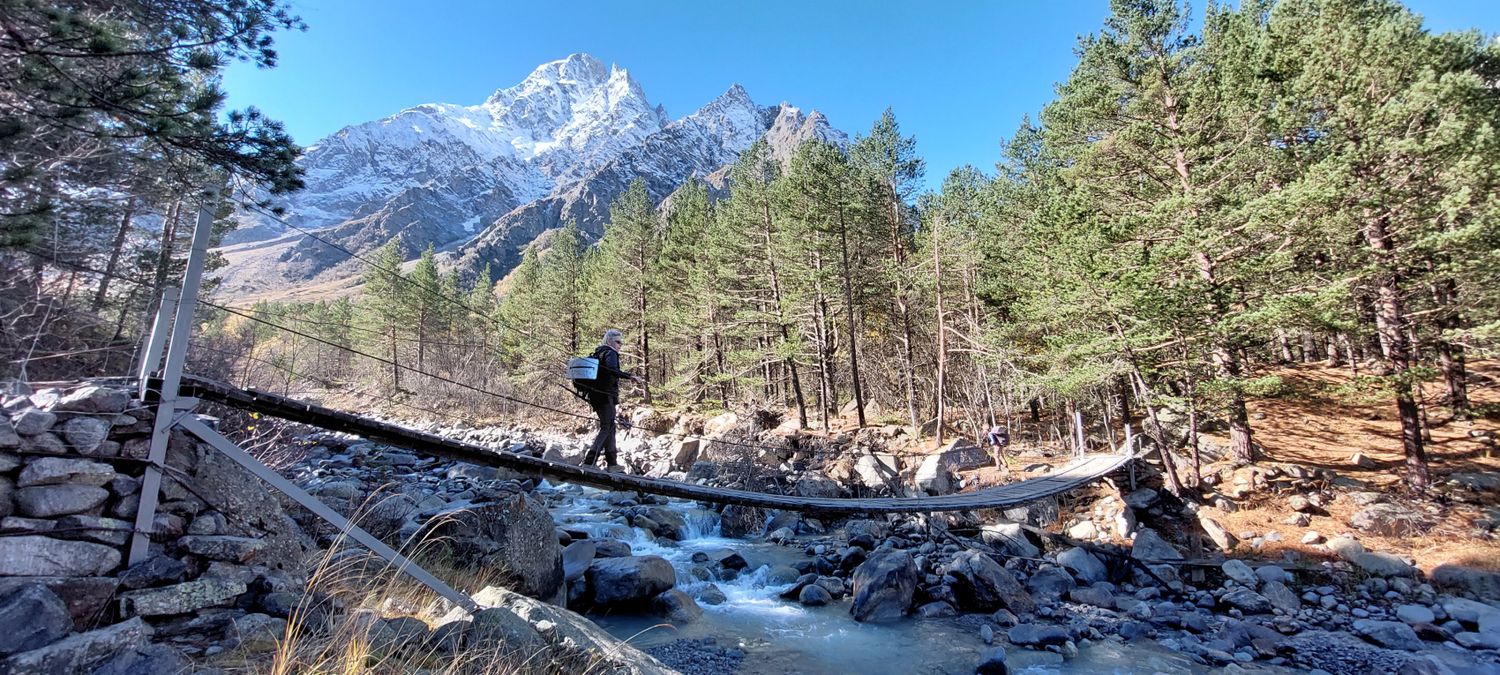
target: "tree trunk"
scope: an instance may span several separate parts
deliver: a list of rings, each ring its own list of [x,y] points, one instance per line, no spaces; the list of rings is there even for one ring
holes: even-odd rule
[[[790,343],[790,334],[782,303],[783,302],[778,273],[774,257],[772,237],[772,217],[769,202],[763,204],[763,228],[764,250],[771,283],[777,323],[784,344]],[[798,412],[799,428],[808,428],[806,405],[797,365],[794,356],[788,355],[785,359],[785,365],[790,374]]]
[[[933,245],[934,277],[936,312],[937,359],[935,396],[937,421],[935,435],[936,446],[941,447],[944,442],[944,430],[947,352],[945,339],[946,333],[945,323],[940,230],[936,229],[940,226],[941,218],[934,218]],[[908,373],[908,387],[912,378]],[[918,437],[920,437],[920,427],[917,427]],[[908,369],[910,364],[908,355]]]
[[[1443,370],[1450,408],[1454,419],[1465,420],[1469,418],[1471,407],[1467,391],[1466,357],[1464,347],[1447,339],[1444,332],[1459,329],[1464,320],[1456,314],[1457,284],[1452,278],[1441,280],[1433,285],[1433,294],[1437,306],[1449,308],[1438,317],[1437,324],[1440,333],[1433,341],[1440,365]]]
[[[1414,489],[1425,490],[1429,484],[1428,466],[1421,431],[1420,411],[1414,398],[1409,374],[1412,359],[1411,346],[1407,338],[1406,321],[1401,294],[1402,276],[1393,259],[1393,245],[1383,217],[1372,217],[1367,219],[1364,231],[1366,241],[1383,268],[1375,280],[1377,291],[1375,306],[1376,326],[1385,349],[1395,387],[1398,412],[1401,421],[1403,448],[1408,470],[1407,480]]]
[[[853,287],[848,245],[847,228],[842,205],[838,211],[844,292],[846,305],[846,313],[852,385],[857,414],[858,426],[862,428],[868,425],[865,416],[865,405],[859,369],[856,329],[854,315]]]
[[[120,225],[112,242],[110,256],[105,268],[106,274],[102,276],[92,304],[92,311],[99,312],[105,304],[108,290],[112,277],[116,272],[117,267],[130,226],[135,208],[135,202],[132,197],[127,203]]]

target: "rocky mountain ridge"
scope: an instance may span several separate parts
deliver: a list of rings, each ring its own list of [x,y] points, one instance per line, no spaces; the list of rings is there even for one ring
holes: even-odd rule
[[[497,91],[480,105],[426,104],[404,110],[390,117],[347,127],[309,147],[301,161],[307,172],[307,188],[285,200],[286,222],[253,211],[240,214],[241,227],[227,239],[223,293],[249,295],[357,276],[358,269],[342,251],[295,232],[292,227],[318,231],[319,236],[358,253],[370,251],[400,236],[409,260],[429,245],[446,252],[445,261],[475,272],[487,263],[498,276],[515,265],[523,248],[543,232],[575,219],[591,237],[602,233],[609,203],[635,178],[643,179],[654,199],[663,200],[691,176],[709,180],[759,138],[765,137],[774,155],[783,159],[808,138],[843,144],[847,138],[817,112],[806,113],[788,104],[759,107],[739,84],[696,111],[676,121],[647,99],[641,86],[624,68],[606,65],[585,53],[541,65],[519,84]]]

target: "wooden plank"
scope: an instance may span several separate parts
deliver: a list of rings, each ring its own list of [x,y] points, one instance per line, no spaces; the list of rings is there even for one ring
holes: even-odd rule
[[[939,512],[1016,506],[1077,488],[1103,477],[1134,459],[1131,455],[1106,455],[1089,457],[1048,476],[969,493],[917,498],[807,498],[710,487],[687,483],[615,473],[482,447],[259,391],[242,391],[224,384],[198,378],[184,378],[182,392],[214,402],[327,429],[347,432],[430,456],[533,473],[565,481],[618,490],[629,490],[716,503],[828,514]]]

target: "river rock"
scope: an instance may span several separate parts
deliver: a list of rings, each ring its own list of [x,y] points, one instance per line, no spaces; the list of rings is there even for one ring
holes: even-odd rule
[[[1040,647],[1051,646],[1061,646],[1070,640],[1070,636],[1067,630],[1060,626],[1029,623],[1023,623],[1010,628],[1007,634],[1009,641],[1015,645]]]
[[[1417,575],[1417,569],[1395,555],[1381,552],[1361,552],[1348,557],[1351,563],[1370,574],[1382,577],[1397,576],[1408,577]]]
[[[799,603],[808,606],[821,606],[826,605],[832,602],[833,598],[830,592],[822,586],[815,583],[811,583],[802,587],[798,594],[797,599]]]
[[[902,617],[911,605],[918,578],[918,571],[910,554],[904,550],[890,549],[878,549],[854,570],[851,579],[854,599],[850,610],[857,622],[872,622],[893,620]]]
[[[652,605],[656,613],[676,623],[684,623],[694,621],[702,616],[703,610],[692,597],[680,590],[674,588],[657,595],[652,601]]]
[[[498,502],[461,511],[446,519],[436,531],[439,536],[452,536],[460,540],[471,540],[480,543],[474,548],[481,556],[470,563],[502,571],[505,584],[523,594],[550,602],[563,603],[565,593],[562,548],[555,533],[552,517],[543,500],[523,493],[517,493]]]
[[[804,475],[793,484],[793,493],[800,497],[817,498],[836,498],[840,496],[842,491],[838,483],[820,473],[812,472]]]
[[[67,606],[57,595],[42,585],[29,585],[0,597],[0,656],[7,656],[22,651],[47,646],[67,636],[73,630],[73,623]]]
[[[1106,580],[1108,575],[1106,566],[1095,556],[1090,552],[1082,548],[1074,547],[1057,554],[1057,562],[1069,570],[1081,581],[1086,584],[1091,584]]]
[[[583,577],[595,558],[597,543],[593,540],[582,540],[570,543],[563,551],[563,563],[565,579],[570,582]]]
[[[629,543],[622,540],[609,538],[591,539],[595,544],[595,558],[627,557],[632,555],[632,549]]]
[[[1250,567],[1242,561],[1234,559],[1223,562],[1221,568],[1225,576],[1241,584],[1254,588],[1258,585],[1258,578]]]
[[[19,512],[25,516],[37,518],[49,518],[89,511],[103,505],[109,495],[105,488],[89,485],[46,485],[18,489],[15,493],[15,499]]]
[[[596,559],[588,569],[586,576],[593,593],[592,602],[597,605],[608,605],[644,602],[673,587],[676,581],[676,572],[668,561],[658,556],[630,556],[624,557]]]
[[[1357,619],[1351,625],[1354,632],[1369,641],[1386,648],[1410,651],[1416,651],[1422,649],[1423,645],[1412,628],[1406,624],[1394,621],[1381,621],[1366,619]]]
[[[1500,573],[1479,569],[1461,564],[1443,563],[1433,569],[1431,577],[1434,584],[1443,587],[1461,590],[1482,598],[1500,600]]]
[[[1041,553],[1040,549],[1030,541],[1022,525],[1018,523],[1001,522],[983,525],[980,531],[980,538],[986,544],[1003,551],[1010,555],[1031,558],[1039,557]]]
[[[1487,622],[1494,621],[1500,626],[1500,607],[1469,599],[1448,596],[1441,599],[1440,605],[1448,616],[1468,626],[1477,626],[1483,621]]]
[[[77,673],[90,672],[97,666],[125,651],[141,647],[152,633],[152,628],[137,616],[123,622],[97,630],[71,636],[47,646],[15,654],[0,663],[0,669],[16,673]]]
[[[246,584],[238,580],[206,577],[170,586],[132,591],[120,594],[121,612],[128,616],[164,616],[184,614],[208,607],[221,606],[247,591]]]
[[[975,668],[975,675],[1007,675],[1008,669],[1006,662],[1006,651],[1001,647],[995,646],[985,650]]]
[[[729,505],[724,508],[720,515],[720,531],[722,536],[732,538],[747,538],[761,535],[768,521],[769,515],[766,510],[758,507],[735,505]]]
[[[1174,547],[1159,536],[1155,531],[1148,528],[1141,528],[1137,534],[1132,546],[1131,556],[1139,560],[1152,561],[1176,561],[1184,559],[1182,554]]]
[[[107,464],[81,459],[58,457],[42,457],[29,462],[18,476],[16,484],[18,488],[65,484],[74,484],[94,486],[105,486],[118,476],[113,467]]]
[[[1413,625],[1421,623],[1432,623],[1436,620],[1433,612],[1430,608],[1420,605],[1407,604],[1395,607],[1395,613],[1398,619],[1409,625]]]
[[[588,664],[587,672],[604,672],[622,675],[672,675],[676,672],[666,667],[658,661],[610,635],[591,621],[571,611],[497,587],[488,587],[473,596],[476,603],[486,607],[503,608],[522,620],[518,625],[524,625],[561,655],[575,657]],[[455,608],[452,618],[464,615],[462,608]]]
[[[1097,586],[1076,588],[1069,592],[1068,596],[1070,601],[1079,604],[1089,605],[1106,609],[1115,609],[1115,601],[1111,592],[1106,588]]]
[[[970,550],[958,553],[943,571],[957,580],[953,587],[962,607],[967,610],[991,611],[1001,608],[1006,608],[1023,615],[1035,612],[1035,602],[1012,574],[988,556],[977,551]]]
[[[96,576],[105,574],[119,565],[121,557],[120,552],[112,547],[91,542],[59,540],[41,536],[18,536],[14,537],[0,537],[0,576]]]
[[[1042,602],[1052,602],[1062,597],[1077,585],[1071,573],[1058,567],[1046,566],[1039,569],[1027,579],[1026,588],[1035,600]]]
[[[1271,604],[1275,608],[1289,614],[1294,614],[1301,606],[1301,600],[1294,591],[1280,581],[1267,581],[1261,588],[1261,593]]]
[[[1272,608],[1271,602],[1264,596],[1247,589],[1240,588],[1225,594],[1222,599],[1223,604],[1238,609],[1247,614],[1257,614],[1270,612]]]

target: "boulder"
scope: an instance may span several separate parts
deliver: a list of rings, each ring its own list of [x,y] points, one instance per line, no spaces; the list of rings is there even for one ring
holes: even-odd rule
[[[1395,614],[1400,621],[1409,625],[1424,624],[1430,624],[1435,622],[1435,614],[1431,609],[1425,606],[1412,604],[1399,605],[1395,609]]]
[[[118,576],[121,586],[128,590],[133,590],[179,582],[185,579],[188,566],[180,560],[161,554],[156,554],[130,566]]]
[[[1245,588],[1241,588],[1229,592],[1222,597],[1221,602],[1226,605],[1238,609],[1247,614],[1258,614],[1269,613],[1272,609],[1272,603],[1265,596]]]
[[[1070,601],[1074,603],[1099,607],[1105,609],[1115,609],[1115,600],[1112,593],[1107,587],[1097,586],[1076,588],[1069,592],[1068,596]]]
[[[228,604],[247,590],[246,584],[238,580],[206,577],[170,586],[132,591],[120,594],[121,612],[127,616],[167,616],[184,614],[208,607],[222,606]]]
[[[700,440],[696,438],[674,440],[670,448],[673,468],[685,471],[692,467],[697,461],[700,453]]]
[[[894,479],[894,472],[872,455],[863,454],[855,462],[854,471],[862,485],[866,488],[873,490],[889,488]]]
[[[89,485],[46,485],[18,489],[15,493],[15,499],[19,512],[25,516],[37,518],[49,518],[89,511],[102,506],[109,496],[109,492],[105,488]]]
[[[1182,554],[1174,547],[1159,536],[1155,531],[1148,528],[1141,528],[1137,534],[1132,546],[1131,556],[1139,560],[1152,561],[1175,561],[1184,559]]]
[[[572,542],[565,547],[562,554],[565,580],[570,582],[583,577],[595,558],[597,546],[596,542],[592,540],[582,540]]]
[[[1009,641],[1014,645],[1033,647],[1062,646],[1070,640],[1070,636],[1066,628],[1060,626],[1031,623],[1023,623],[1010,628],[1007,634]]]
[[[672,675],[676,673],[652,657],[615,638],[587,619],[573,612],[497,587],[487,587],[472,597],[481,606],[503,609],[521,620],[516,627],[524,625],[551,647],[554,661],[566,657],[576,657],[579,662],[576,672],[605,672],[617,675]],[[456,615],[463,615],[462,609],[454,609]],[[522,651],[529,655],[537,651]]]
[[[96,630],[71,636],[47,646],[15,654],[0,663],[0,671],[19,673],[79,673],[88,672],[119,654],[142,647],[152,633],[152,628],[137,616],[126,621]]]
[[[1205,534],[1221,551],[1226,552],[1233,551],[1238,542],[1237,538],[1210,515],[1218,510],[1209,507],[1205,507],[1198,510],[1196,517]]]
[[[855,568],[851,577],[853,600],[850,610],[857,622],[874,622],[892,620],[902,617],[911,605],[919,574],[911,555],[904,550],[892,549],[879,549],[867,557],[865,561]]]
[[[1005,552],[1010,555],[1033,558],[1039,557],[1041,553],[1040,549],[1030,541],[1022,525],[1018,523],[1000,522],[982,526],[980,532],[980,538],[986,544]]]
[[[1242,561],[1234,559],[1230,559],[1221,564],[1221,569],[1227,578],[1231,579],[1243,585],[1253,588],[1258,586],[1259,579],[1248,565]]]
[[[556,535],[552,518],[543,500],[523,493],[517,493],[498,502],[457,512],[450,518],[437,518],[436,535],[475,542],[471,563],[502,571],[501,582],[520,593],[549,602],[562,603],[565,599],[565,590],[562,548]]]
[[[953,489],[950,473],[941,454],[933,454],[926,457],[918,467],[913,479],[916,487],[930,495],[943,495],[951,493]]]
[[[802,587],[798,593],[797,598],[798,602],[807,606],[823,606],[828,604],[833,601],[833,596],[827,589],[813,582]]]
[[[1431,575],[1432,582],[1436,585],[1474,594],[1476,597],[1500,600],[1500,573],[1452,563],[1443,563],[1434,568]]]
[[[32,584],[0,597],[0,657],[49,645],[65,637],[73,631],[73,623],[68,608],[59,597],[43,585]]]
[[[1070,571],[1085,584],[1090,584],[1107,580],[1107,570],[1104,564],[1090,552],[1082,548],[1074,547],[1057,554],[1057,562]]]
[[[1395,621],[1382,621],[1367,619],[1357,619],[1351,624],[1354,632],[1369,641],[1386,648],[1410,651],[1416,651],[1423,648],[1423,643],[1411,627],[1403,623]]]
[[[1002,513],[1005,520],[1040,527],[1049,527],[1057,523],[1060,517],[1060,508],[1056,497],[1047,497],[1005,509]]]
[[[804,475],[793,484],[793,493],[800,497],[819,498],[836,498],[840,496],[842,491],[838,483],[819,473],[812,472]]]
[[[1155,489],[1149,488],[1141,488],[1124,496],[1124,501],[1127,506],[1133,509],[1142,510],[1147,509],[1156,504],[1160,501],[1160,495]]]
[[[58,540],[42,536],[18,536],[14,537],[0,537],[0,576],[96,576],[106,574],[119,565],[121,558],[120,552],[112,547],[91,542]]]
[[[1263,584],[1260,592],[1271,604],[1273,608],[1279,609],[1288,614],[1293,614],[1301,608],[1301,599],[1287,585],[1279,581],[1268,581]]]
[[[669,562],[658,556],[630,556],[626,557],[595,559],[585,575],[592,591],[591,601],[597,605],[609,605],[639,603],[644,602],[673,587],[676,582],[676,573]]]
[[[629,543],[618,539],[605,538],[591,540],[595,545],[595,558],[608,558],[627,557],[632,555],[632,550]]]
[[[684,592],[674,588],[661,593],[652,600],[653,611],[675,623],[685,623],[697,620],[703,613],[702,609],[693,598]]]
[[[1393,554],[1377,552],[1360,552],[1349,556],[1349,562],[1370,574],[1383,577],[1397,576],[1406,577],[1415,576],[1419,570]]]
[[[739,422],[738,416],[732,412],[726,412],[709,419],[704,424],[704,434],[711,436],[721,436],[733,429]]]
[[[1027,579],[1026,588],[1036,601],[1051,602],[1059,599],[1077,586],[1072,574],[1065,570],[1057,567],[1046,566],[1039,569]]]
[[[1034,600],[1009,571],[1002,567],[988,556],[977,551],[969,550],[958,553],[944,569],[945,573],[955,578],[954,590],[962,608],[968,610],[990,611],[1005,608],[1022,615],[1033,613],[1036,607]]]
[[[768,520],[768,514],[765,509],[751,506],[727,505],[720,514],[720,531],[722,536],[732,538],[747,538],[761,535]]]
[[[230,627],[226,631],[226,637],[229,637],[236,648],[252,653],[259,653],[275,651],[286,634],[287,622],[281,618],[277,618],[264,614],[248,614],[234,619]]]
[[[0,448],[18,448],[21,444],[21,440],[7,416],[0,414]],[[5,468],[0,464],[0,470],[7,471],[14,467]]]

